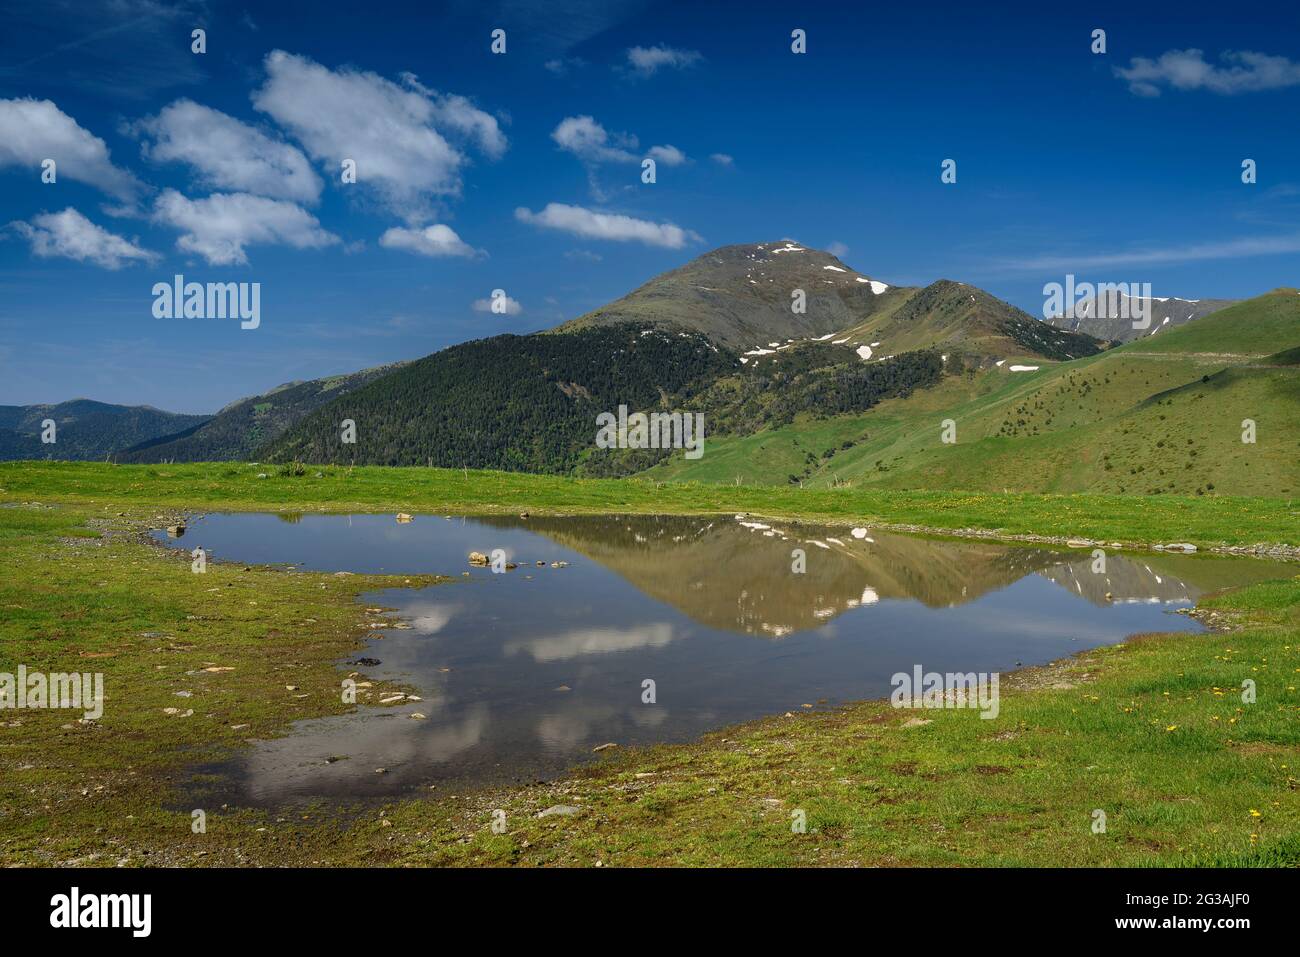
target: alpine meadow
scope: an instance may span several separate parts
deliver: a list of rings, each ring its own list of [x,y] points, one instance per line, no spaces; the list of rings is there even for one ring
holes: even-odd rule
[[[337,943],[340,922],[318,908],[367,886],[383,896],[386,939],[426,937],[429,894],[467,917],[541,916],[546,887],[526,872],[563,867],[604,930],[633,934],[646,900],[672,925],[692,916],[668,882],[681,867],[809,906],[826,901],[797,871],[826,868],[829,887],[875,899],[871,928],[910,942],[936,916],[1097,938],[1146,929],[1286,932],[1300,858],[1300,135],[1300,60],[1293,11],[1232,12],[1193,4],[884,8],[626,0],[243,5],[225,0],[63,0],[6,8],[0,54],[0,870],[6,917],[20,934],[92,929],[104,937]],[[200,902],[234,885],[259,902],[210,920]],[[581,875],[635,869],[646,897]],[[445,868],[488,869],[472,887]]]

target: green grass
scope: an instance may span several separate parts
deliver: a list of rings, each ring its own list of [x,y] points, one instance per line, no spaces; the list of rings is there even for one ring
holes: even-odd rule
[[[929,725],[904,728],[905,714],[878,702],[772,718],[710,734],[697,743],[623,752],[553,784],[418,798],[369,807],[276,812],[209,808],[207,833],[192,834],[190,808],[176,803],[188,768],[243,748],[245,739],[286,733],[295,719],[340,713],[338,660],[355,648],[371,614],[354,600],[363,590],[406,583],[406,578],[332,575],[218,564],[195,576],[186,557],[142,544],[138,532],[185,509],[342,510],[767,510],[777,514],[1137,540],[1295,541],[1295,512],[1283,502],[1256,500],[858,492],[587,482],[504,474],[367,469],[256,479],[261,467],[211,465],[138,467],[15,462],[0,467],[0,661],[48,670],[105,672],[108,692],[104,718],[90,727],[61,711],[0,712],[0,864],[521,864],[1265,865],[1300,865],[1300,696],[1300,577],[1252,586],[1203,603],[1239,629],[1230,634],[1152,636],[1006,678],[998,720],[984,721],[971,711],[928,711]],[[580,807],[575,817],[534,817],[554,803]],[[1257,704],[1240,703],[1242,679],[1258,682]],[[792,834],[790,813],[806,811],[808,833]],[[1093,809],[1107,812],[1107,833],[1091,833]],[[507,833],[492,834],[492,811],[505,811]]]
[[[136,511],[104,517],[69,508],[3,508],[0,518],[0,671],[97,672],[104,674],[103,718],[91,725],[81,723],[82,711],[28,709],[0,711],[0,865],[14,860],[43,865],[98,854],[97,864],[183,862],[198,851],[176,850],[189,830],[189,814],[166,809],[162,803],[183,768],[227,756],[250,738],[282,735],[292,720],[344,712],[336,660],[359,647],[375,616],[354,600],[362,590],[432,583],[430,576],[330,576],[212,563],[205,574],[194,574],[188,556],[142,545],[136,537],[148,514]]]
[[[1296,317],[1300,291],[1294,288],[1280,288],[1269,293],[1230,306],[1190,323],[1130,343],[1123,347],[1123,351],[1140,352],[1226,353],[1239,355],[1266,356],[1285,348],[1296,346]],[[1159,324],[1159,315],[1153,312],[1153,324]]]
[[[212,510],[441,511],[663,512],[683,513],[747,511],[772,516],[887,526],[921,526],[937,530],[979,529],[1011,536],[1033,534],[1137,543],[1189,541],[1200,546],[1266,543],[1297,544],[1297,506],[1288,499],[1210,497],[1002,494],[850,488],[810,489],[657,482],[646,480],[589,480],[486,471],[372,467],[307,469],[303,476],[281,476],[275,466],[223,463],[129,466],[96,463],[0,462],[0,501],[68,502],[109,511],[121,503],[152,508]]]

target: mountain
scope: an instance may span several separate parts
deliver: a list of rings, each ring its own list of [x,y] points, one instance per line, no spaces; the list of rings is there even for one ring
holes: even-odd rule
[[[838,416],[716,440],[701,461],[666,460],[646,473],[647,479],[782,483],[793,480],[812,486],[873,485],[889,488],[1287,496],[1300,492],[1300,293],[1283,288],[1094,356],[1057,364],[997,365],[946,376],[939,384],[911,396],[883,401],[866,414]],[[953,420],[956,442],[940,442],[939,422]],[[1255,422],[1256,442],[1242,442],[1243,420]]]
[[[0,406],[0,460],[31,459],[96,460],[129,446],[205,423],[211,416],[170,413],[146,406],[126,406],[103,403],[85,399],[76,399],[53,405]],[[54,419],[56,441],[52,444],[42,443],[43,421]]]
[[[1098,354],[1103,345],[1094,339],[1047,325],[975,287],[944,280],[923,288],[896,288],[854,272],[828,253],[786,242],[723,247],[652,280],[611,305],[540,335],[494,337],[451,347],[324,406],[253,453],[272,461],[414,464],[621,476],[647,469],[676,454],[670,449],[597,450],[595,416],[626,406],[631,412],[688,411],[704,415],[709,436],[736,436],[789,425],[800,417],[818,419],[867,411],[883,401],[906,398],[970,367],[989,367],[1012,358],[1038,363]],[[357,443],[343,444],[339,424],[347,418],[358,423]],[[806,312],[791,310],[793,290],[806,294]]]
[[[287,383],[260,395],[239,400],[220,410],[216,415],[167,434],[157,435],[123,450],[113,458],[119,463],[153,463],[167,461],[202,461],[249,460],[258,447],[276,438],[311,412],[344,395],[401,368],[405,362],[362,370],[355,373],[302,382]]]
[[[922,287],[895,287],[853,271],[828,253],[786,242],[723,247],[656,278],[615,303],[545,333],[501,336],[460,344],[411,363],[286,387],[237,403],[177,434],[150,439],[118,457],[120,461],[240,458],[278,462],[461,466],[575,475],[642,475],[650,479],[825,486],[1178,494],[1294,495],[1300,487],[1300,293],[1285,288],[1193,318],[1160,323],[1160,333],[1118,345],[1043,322],[971,285],[944,279]],[[598,448],[598,415],[627,411],[699,413],[706,424],[706,455],[687,458],[682,449]],[[356,443],[344,443],[340,429],[347,418],[356,422]],[[804,290],[808,309],[790,310],[790,291]],[[1256,442],[1241,442],[1243,420],[1257,423]]]
[[[620,323],[677,326],[702,333],[714,342],[752,357],[804,340],[828,340],[868,359],[928,348],[955,351],[976,360],[1028,356],[1061,360],[1096,354],[1103,345],[1091,337],[1051,326],[972,286],[943,279],[924,288],[893,286],[855,271],[834,256],[790,241],[720,247],[653,279],[622,298],[557,328],[556,332]],[[792,309],[794,291],[803,290],[805,311],[799,314]]]
[[[987,365],[999,359],[1036,358],[1064,361],[1094,355],[1102,351],[1103,343],[1088,335],[1062,330],[1041,321],[972,285],[941,279],[925,287],[900,290],[900,295],[872,315],[836,335],[835,341],[847,337],[850,348],[860,348],[864,342],[870,351],[892,355],[923,348],[937,348],[959,353],[976,365]]]
[[[625,405],[634,410],[675,402],[689,403],[691,395],[737,365],[737,357],[695,333],[671,329],[642,330],[638,324],[581,328],[564,335],[504,335],[460,344],[423,358],[321,407],[258,451],[258,457],[276,461],[487,467],[519,471],[560,472],[572,470],[594,451],[597,415]],[[356,444],[344,444],[339,424],[346,418],[356,422]]]
[[[788,241],[720,247],[649,281],[626,296],[557,328],[555,332],[567,332],[592,326],[641,322],[646,325],[671,325],[702,333],[715,343],[739,352],[790,339],[812,339],[847,328],[905,292],[851,270],[833,255]],[[792,293],[801,288],[806,296],[806,311],[800,315],[792,310]]]
[[[1174,297],[1130,297],[1125,293],[1119,292],[1113,295],[1088,297],[1076,304],[1072,316],[1058,315],[1047,320],[1051,325],[1068,331],[1082,333],[1104,340],[1124,342],[1146,337],[1195,320],[1235,304],[1239,300],[1217,299],[1185,299]],[[1134,328],[1135,317],[1141,314],[1148,321],[1145,329]]]

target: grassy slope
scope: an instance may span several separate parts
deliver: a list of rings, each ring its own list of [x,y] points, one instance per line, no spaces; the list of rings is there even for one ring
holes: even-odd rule
[[[350,469],[327,467],[296,477],[282,475],[275,467],[224,463],[124,466],[96,463],[24,463],[0,463],[0,501],[69,502],[108,510],[120,503],[151,507],[240,510],[417,511],[621,511],[678,513],[747,511],[766,515],[882,525],[921,525],[936,529],[997,531],[1009,536],[1035,534],[1138,543],[1189,541],[1199,545],[1299,544],[1296,504],[1284,499],[1209,497],[1199,498],[1084,495],[1052,496],[842,488],[820,489],[663,483],[635,480],[589,480],[488,471],[369,467]]]
[[[880,487],[1170,494],[1294,495],[1300,488],[1300,368],[1269,357],[1300,345],[1300,297],[1292,290],[1281,290],[1098,356],[1060,364],[1042,363],[1038,372],[1012,373],[996,369],[948,380],[941,387],[885,403],[865,415],[788,428],[739,439],[715,439],[696,463],[677,457],[645,474],[669,480],[785,482],[809,444],[834,436],[868,436],[849,450],[839,451],[808,479],[814,486],[846,481]],[[1241,443],[1241,422],[1248,417],[1257,423],[1257,442],[1252,446]],[[957,444],[940,443],[941,422],[948,417],[957,423]]]
[[[174,806],[170,784],[184,767],[306,716],[339,712],[337,658],[353,648],[364,620],[355,593],[393,581],[218,565],[194,576],[185,560],[138,543],[125,533],[157,518],[158,500],[276,505],[306,510],[329,501],[300,480],[203,481],[200,466],[150,480],[145,470],[40,465],[5,469],[6,498],[17,476],[44,473],[60,505],[0,507],[0,643],[4,660],[59,670],[101,669],[109,676],[105,718],[91,729],[58,712],[7,712],[0,727],[0,863],[257,864],[1026,864],[1300,864],[1299,729],[1296,686],[1300,665],[1300,578],[1257,586],[1207,603],[1237,617],[1243,630],[1230,635],[1163,636],[1094,651],[1046,671],[1025,672],[1003,693],[1001,718],[985,722],[969,711],[925,712],[932,725],[902,727],[907,717],[881,703],[774,718],[711,734],[698,743],[622,753],[563,782],[503,791],[407,800],[349,815],[315,810],[290,815],[209,808],[207,834],[191,833],[189,808]],[[554,508],[593,506],[592,483],[565,484],[483,474],[462,486],[463,504],[517,502],[531,482],[537,501]],[[418,472],[373,472],[344,491],[375,501],[406,487],[407,501],[454,503],[446,472],[437,487],[409,482]],[[987,497],[965,501],[966,515],[996,525],[1011,501]],[[1147,519],[1160,538],[1180,537],[1170,512],[1157,508]],[[1240,705],[1236,690],[1244,676],[1258,681],[1258,704]],[[576,817],[535,818],[536,812],[559,802],[582,808]],[[1024,496],[1010,512],[1059,513]],[[1090,833],[1094,808],[1108,812],[1107,834]],[[790,812],[807,812],[808,834],[791,833]],[[492,810],[507,814],[507,834],[491,833]],[[163,707],[194,708],[190,717],[164,716]],[[1187,503],[1197,509],[1223,509],[1221,501]],[[234,671],[198,672],[212,662]]]

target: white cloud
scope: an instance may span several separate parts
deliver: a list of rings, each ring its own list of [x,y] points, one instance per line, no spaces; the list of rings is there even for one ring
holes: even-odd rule
[[[505,295],[505,315],[513,316],[523,313],[523,306],[516,300]],[[492,312],[492,301],[489,299],[477,299],[472,304],[473,311],[489,313]]]
[[[132,132],[149,137],[153,141],[143,143],[142,152],[146,158],[159,162],[183,162],[197,170],[206,188],[250,193],[307,203],[317,202],[323,185],[304,154],[294,146],[274,139],[228,115],[183,98],[167,106],[157,116],[140,121],[130,128]]]
[[[508,144],[496,118],[478,108],[466,97],[455,94],[441,94],[421,84],[414,73],[406,72],[400,75],[407,86],[428,98],[432,106],[432,116],[435,124],[454,130],[472,142],[490,158],[497,159],[504,155]]]
[[[200,255],[211,265],[247,264],[246,245],[285,245],[300,249],[319,248],[338,243],[340,238],[323,229],[316,218],[294,203],[241,193],[218,193],[203,199],[192,200],[168,188],[155,201],[153,220],[183,231],[176,244],[180,250]]]
[[[551,59],[544,63],[543,67],[550,72],[558,76],[565,75],[574,69],[579,69],[586,66],[586,62],[582,58],[565,56]]]
[[[624,215],[598,212],[581,207],[558,203],[549,203],[542,211],[535,213],[523,207],[517,208],[515,214],[518,221],[567,232],[588,238],[616,241],[638,241],[651,245],[674,249],[680,248],[690,241],[699,241],[700,237],[693,232],[669,223],[658,223],[637,219]]]
[[[0,167],[15,165],[31,167],[34,177],[39,174],[41,162],[47,158],[55,160],[58,177],[83,182],[121,200],[131,201],[142,191],[142,185],[131,173],[114,165],[105,142],[78,125],[75,120],[60,110],[52,101],[24,98],[0,100]]]
[[[1242,237],[1230,240],[1131,250],[1105,254],[1072,256],[1064,255],[1045,256],[1002,263],[1001,268],[1016,271],[1070,270],[1165,263],[1185,263],[1295,253],[1300,252],[1300,234],[1270,236]]]
[[[730,167],[734,165],[734,159],[731,155],[723,153],[712,153],[710,159],[719,165],[727,167]]]
[[[595,263],[601,262],[604,259],[599,254],[588,250],[579,249],[577,250],[569,250],[564,253],[565,258],[576,261]]]
[[[1169,50],[1156,60],[1140,57],[1132,58],[1129,67],[1115,67],[1116,75],[1128,81],[1130,91],[1141,96],[1154,97],[1160,95],[1162,86],[1184,91],[1203,89],[1225,95],[1284,88],[1300,84],[1300,64],[1283,57],[1248,51],[1227,51],[1220,55],[1223,65],[1208,63],[1200,49]]]
[[[590,115],[565,117],[550,134],[560,148],[574,155],[587,165],[591,175],[593,192],[600,198],[600,191],[595,181],[595,167],[603,163],[639,163],[643,156],[638,152],[639,140],[635,135],[624,132],[609,132]],[[689,161],[686,154],[674,146],[666,144],[649,147],[645,154],[665,166],[679,166]]]
[[[837,258],[841,259],[849,253],[849,247],[844,243],[837,241],[833,241],[826,246],[826,251]]]
[[[698,51],[673,48],[663,45],[658,45],[650,47],[635,46],[626,51],[627,61],[633,72],[643,76],[651,76],[661,68],[686,68],[704,59]]]
[[[451,227],[441,224],[434,224],[422,229],[390,228],[380,237],[379,244],[385,248],[396,249],[430,257],[474,257],[483,254],[464,243]]]
[[[59,257],[92,262],[105,268],[115,270],[134,262],[152,262],[159,258],[157,254],[144,250],[134,243],[107,231],[92,222],[71,206],[59,213],[43,213],[34,217],[30,223],[16,222],[10,224],[10,228],[28,240],[35,255],[42,258]]]
[[[648,155],[658,163],[669,167],[681,165],[687,162],[687,156],[679,149],[671,145],[654,146],[649,149]]]
[[[564,118],[552,132],[551,137],[563,149],[588,163],[613,162],[637,162],[639,157],[631,151],[637,148],[638,141],[635,136],[625,133],[610,133],[589,114]]]
[[[373,73],[347,68],[332,70],[306,58],[275,50],[266,57],[267,82],[253,94],[253,105],[293,134],[312,157],[336,173],[344,159],[356,160],[358,182],[375,188],[387,206],[413,225],[432,217],[432,198],[459,194],[462,168],[469,160],[443,133],[473,144],[490,157],[500,156],[508,145],[495,118],[473,106],[465,97],[439,94],[422,86],[412,74],[403,74],[404,87]]]

